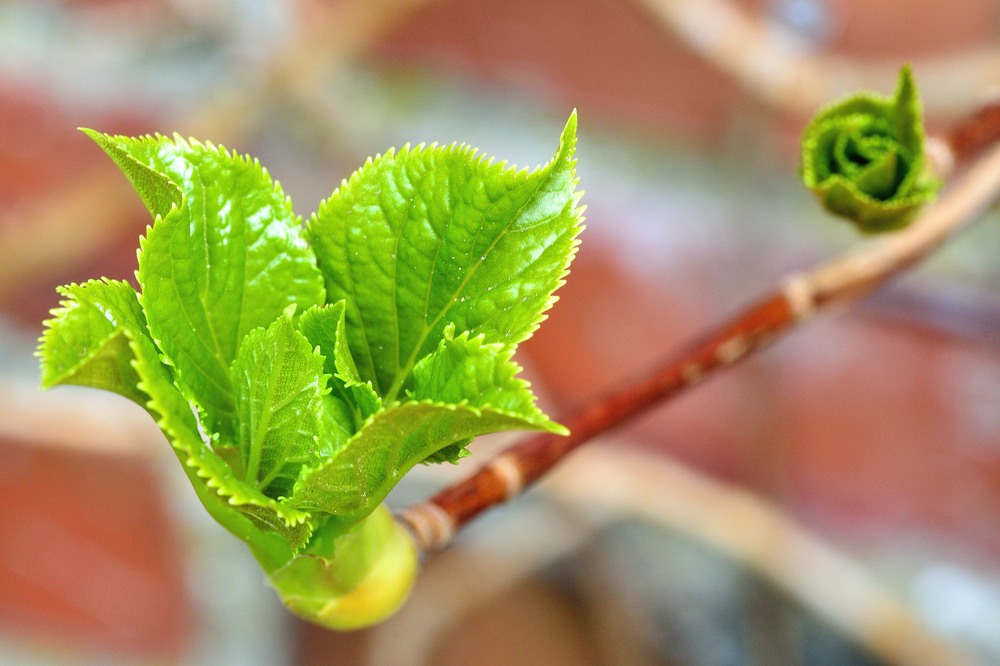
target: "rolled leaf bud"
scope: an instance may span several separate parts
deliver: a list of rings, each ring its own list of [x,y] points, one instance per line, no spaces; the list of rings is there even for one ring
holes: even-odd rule
[[[864,233],[875,233],[898,229],[908,224],[925,204],[935,197],[941,183],[929,172],[925,155],[921,105],[910,68],[905,66],[900,73],[897,89],[891,98],[871,93],[858,93],[824,108],[810,122],[803,133],[801,174],[803,181],[817,196],[828,211],[853,221]]]

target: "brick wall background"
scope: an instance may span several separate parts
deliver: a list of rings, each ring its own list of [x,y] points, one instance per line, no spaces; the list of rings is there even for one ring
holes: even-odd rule
[[[545,326],[523,347],[522,361],[553,414],[565,413],[636,374],[788,273],[842,250],[858,240],[847,226],[824,217],[796,183],[795,142],[806,117],[792,101],[766,100],[654,16],[647,3],[600,0],[381,2],[133,2],[0,2],[0,344],[0,379],[10,396],[36,403],[33,343],[59,284],[102,276],[131,279],[137,238],[149,220],[127,185],[76,127],[87,126],[118,133],[181,132],[258,155],[305,213],[369,155],[406,141],[466,141],[519,164],[544,162],[571,107],[580,111],[580,168],[589,225],[571,277]],[[961,238],[935,259],[855,309],[814,323],[750,361],[617,433],[620,445],[672,460],[732,487],[747,489],[855,558],[857,565],[896,591],[935,632],[998,660],[1000,644],[985,628],[1000,616],[1000,395],[1000,232],[992,219]],[[58,391],[35,410],[0,404],[0,643],[41,664],[98,658],[191,663],[208,654],[235,664],[245,654],[230,644],[263,645],[273,659],[317,663],[334,654],[375,660],[370,643],[387,634],[330,635],[297,624],[264,599],[241,621],[221,622],[212,601],[192,587],[211,556],[191,542],[229,536],[191,523],[179,471],[155,433],[114,432],[125,448],[93,447],[94,432],[125,417],[114,400],[81,409],[79,393]],[[1000,82],[999,8],[992,0],[726,0],[755,21],[769,20],[797,32],[806,53],[838,58],[888,92],[898,63],[913,60],[918,81],[927,74],[929,126],[939,130],[994,91],[982,82]],[[632,533],[576,550],[566,565],[543,568],[467,618],[478,641],[431,646],[436,664],[490,655],[523,663],[574,663],[605,622],[565,572],[584,561],[611,562],[600,544],[631,543],[654,559],[675,547]],[[770,627],[735,632],[724,622],[690,626],[741,654],[761,657],[760,636],[793,633],[782,659],[812,654],[835,629],[805,630],[793,603]],[[679,655],[634,637],[651,663],[736,663],[697,645]],[[490,637],[527,630],[518,608],[533,608],[553,630],[515,645]],[[242,600],[271,595],[245,559],[235,562],[248,589]],[[516,539],[536,539],[554,524],[495,522]],[[675,616],[647,617],[650,633],[692,635]],[[739,586],[720,607],[743,618],[756,595]],[[830,648],[827,663],[866,663],[863,652]],[[427,470],[402,492],[425,493],[440,479]],[[54,566],[65,583],[43,589],[33,575]],[[679,555],[672,560],[677,579],[701,580]],[[56,414],[87,414],[48,429]],[[596,651],[598,664],[626,653]],[[709,31],[714,16],[695,14]]]

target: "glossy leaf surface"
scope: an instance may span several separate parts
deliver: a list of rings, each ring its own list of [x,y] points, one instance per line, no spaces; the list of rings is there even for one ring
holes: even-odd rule
[[[381,620],[403,601],[416,573],[416,554],[408,535],[380,505],[394,485],[417,463],[458,459],[475,435],[509,429],[566,432],[539,410],[512,357],[517,344],[538,326],[571,262],[581,225],[574,157],[576,117],[572,115],[550,164],[528,173],[493,164],[465,146],[405,148],[369,162],[322,205],[306,231],[280,188],[257,162],[205,143],[155,135],[133,139],[86,131],[122,169],[155,219],[140,243],[137,291],[126,282],[96,281],[60,288],[63,299],[40,342],[44,386],[73,383],[114,391],[142,405],[156,419],[205,508],[221,524],[248,544],[288,607],[325,627],[353,628]]]
[[[257,162],[212,146],[175,138],[147,137],[138,139],[102,136],[101,144],[144,193],[156,190],[156,180],[136,181],[129,169],[135,162],[167,179],[183,193],[182,202],[165,211],[162,204],[150,208],[157,219],[140,244],[138,279],[142,287],[142,301],[151,333],[170,363],[177,368],[186,395],[202,407],[209,429],[228,435],[232,432],[234,397],[229,368],[243,339],[250,330],[270,324],[291,303],[303,309],[324,300],[322,282],[289,200]],[[161,203],[163,197],[148,193],[143,199]]]
[[[562,280],[574,252],[580,227],[574,158],[576,115],[570,117],[552,162],[534,172],[518,171],[485,159],[466,146],[419,146],[390,152],[367,163],[322,204],[308,227],[331,300],[345,299],[348,338],[362,379],[372,381],[377,392],[391,402],[412,386],[411,372],[418,361],[436,348],[448,323],[492,342],[516,345],[536,328]]]

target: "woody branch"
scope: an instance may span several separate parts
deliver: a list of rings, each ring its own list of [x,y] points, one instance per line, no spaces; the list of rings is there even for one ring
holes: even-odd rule
[[[1000,134],[1000,106],[988,106],[955,129],[948,141],[938,142],[938,163],[942,172],[972,161],[937,202],[932,205],[907,229],[869,241],[806,272],[790,275],[769,293],[708,332],[639,381],[599,399],[564,421],[572,433],[565,437],[548,434],[537,435],[502,452],[469,477],[450,486],[425,501],[405,509],[398,518],[411,528],[420,551],[425,554],[447,547],[458,530],[479,513],[520,494],[578,446],[636,416],[766,346],[783,333],[833,305],[850,303],[873,291],[900,272],[921,260],[974,220],[1000,197],[1000,146],[989,147]]]

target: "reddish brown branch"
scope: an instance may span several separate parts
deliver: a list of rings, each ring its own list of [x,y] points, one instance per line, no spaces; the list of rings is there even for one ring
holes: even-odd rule
[[[401,516],[410,524],[424,550],[435,550],[447,544],[452,533],[484,510],[517,495],[544,475],[561,459],[578,446],[642,413],[651,406],[693,385],[718,368],[728,366],[767,344],[797,320],[794,296],[781,289],[755,303],[665,363],[647,378],[595,401],[565,422],[571,434],[565,437],[551,434],[538,435],[508,449],[469,478],[440,492],[423,505],[413,507]]]
[[[666,399],[720,366],[729,364],[767,342],[792,321],[791,310],[784,294],[778,293],[759,301],[722,328],[709,334],[689,349],[665,364],[653,375],[591,404],[565,422],[571,433],[566,437],[548,434],[536,436],[507,450],[502,456],[515,464],[520,471],[519,486],[529,485],[545,474],[557,461],[578,446],[607,430],[620,424],[661,400]],[[521,488],[509,488],[510,483],[495,464],[485,468],[466,482],[441,492],[431,500],[451,516],[459,527],[491,504],[506,500],[512,489],[516,493]]]
[[[509,448],[467,479],[404,511],[399,518],[411,527],[419,548],[426,553],[445,547],[458,529],[485,509],[508,500],[539,479],[572,450],[596,436],[622,424],[660,402],[697,383],[713,371],[730,366],[816,312],[833,304],[857,300],[929,254],[1000,196],[1000,148],[993,148],[962,175],[944,196],[907,229],[871,241],[808,272],[791,276],[772,292],[722,324],[637,383],[606,396],[565,421],[572,434],[566,437],[543,434]],[[1000,113],[979,113],[955,133],[953,159],[962,160],[980,151],[986,136],[1000,136]]]

